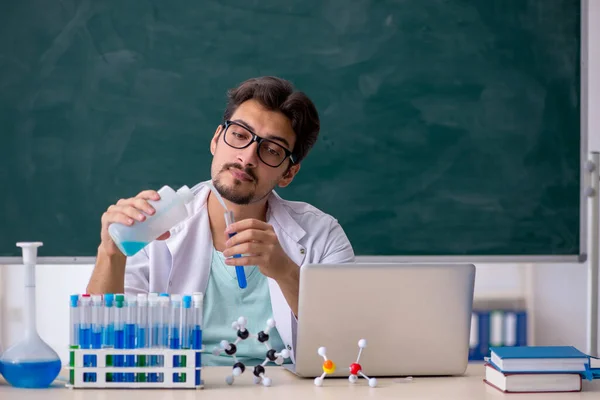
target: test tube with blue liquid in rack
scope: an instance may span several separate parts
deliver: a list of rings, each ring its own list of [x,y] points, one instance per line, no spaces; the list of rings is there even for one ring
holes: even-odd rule
[[[103,311],[103,304],[101,295],[92,295],[91,298],[91,348],[95,349],[99,349],[102,347],[103,329],[102,315]],[[92,366],[96,366],[94,362],[92,360]]]
[[[201,350],[202,346],[202,335],[203,313],[203,293],[199,292],[195,292],[192,296],[193,303],[192,316],[191,348],[195,350]],[[197,352],[195,355],[195,367],[201,367],[201,353]],[[196,369],[196,382],[200,382],[200,371]]]
[[[191,307],[191,303],[192,297],[188,295],[184,295],[182,298],[181,319],[181,349],[190,349],[191,347],[192,320]],[[184,354],[179,361],[179,365],[183,367],[187,366],[187,358]],[[180,377],[180,381],[185,382],[187,378],[186,374],[182,373]]]
[[[137,310],[137,299],[135,295],[126,295],[125,299],[126,301],[125,305],[126,315],[125,327],[124,331],[125,335],[125,349],[136,349],[136,339],[137,331],[136,333]],[[135,367],[135,355],[125,355],[125,367]],[[124,373],[125,382],[134,382],[135,378],[135,373]]]
[[[148,335],[149,335],[147,322],[148,316],[148,300],[146,294],[138,294],[137,299],[138,299],[137,318],[137,333],[136,348],[148,348]],[[142,367],[149,366],[148,361],[149,361],[145,355],[137,355],[137,366]],[[136,382],[146,382],[147,378],[145,373],[136,373]]]
[[[115,297],[115,315],[114,330],[115,334],[114,341],[114,348],[121,350],[125,348],[125,318],[123,306],[124,306],[124,294],[117,294]],[[114,360],[114,367],[124,367],[124,355],[115,355]],[[120,373],[114,373],[113,378],[115,382],[124,382],[124,374]]]
[[[91,347],[93,349],[101,349],[102,345],[103,328],[102,321],[102,314],[103,310],[102,297],[101,295],[91,295]],[[97,355],[90,355],[88,360],[91,367],[96,367],[98,364]],[[89,381],[96,382],[97,377],[97,373],[90,373],[88,376]]]
[[[87,349],[91,348],[91,298],[89,294],[83,294],[80,299],[80,304],[79,308],[80,314],[79,340],[80,342],[79,344],[81,349]],[[83,360],[85,367],[90,367],[91,363],[90,356],[86,355]],[[84,381],[89,381],[89,374],[85,372],[84,377]]]
[[[114,294],[104,294],[104,303],[103,318],[104,326],[103,333],[102,348],[109,349],[114,348],[114,340],[115,336],[114,327],[115,319]],[[105,364],[108,367],[112,367],[114,363],[112,355],[106,355]],[[114,378],[112,373],[108,373],[106,378],[108,382],[112,382]]]
[[[79,295],[75,294],[70,296],[70,348],[71,350],[79,348],[79,335],[80,321],[78,305],[79,305]],[[75,366],[75,353],[72,351],[70,351],[70,366],[73,367]],[[74,369],[70,369],[70,383],[73,384],[74,382]]]
[[[170,300],[168,294],[159,294],[159,306],[158,313],[159,325],[159,329],[158,344],[159,348],[168,349],[169,347],[169,334],[170,304]],[[164,356],[161,354],[158,358],[158,365],[162,367],[165,365],[164,360]],[[158,373],[157,380],[159,382],[163,382],[165,377]]]
[[[148,343],[149,347],[155,349],[159,348],[159,333],[160,329],[159,320],[159,299],[157,293],[150,293],[148,296],[148,328],[149,332],[148,337]],[[150,355],[149,362],[149,366],[158,366],[158,355]],[[148,382],[158,382],[158,375],[155,373],[148,373]]]
[[[181,327],[181,305],[182,299],[181,295],[173,294],[171,297],[171,313],[169,337],[169,349],[180,349],[181,343],[180,331]],[[173,356],[173,367],[180,367],[178,356]],[[179,381],[179,374],[175,373],[174,372],[173,377],[173,381]]]

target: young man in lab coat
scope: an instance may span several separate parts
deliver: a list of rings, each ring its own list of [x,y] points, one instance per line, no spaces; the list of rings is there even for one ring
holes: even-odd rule
[[[222,124],[217,127],[209,146],[212,154],[211,179],[237,221],[227,231],[223,207],[207,186],[199,183],[193,190],[197,195],[187,206],[190,218],[175,227],[132,257],[126,258],[111,240],[107,228],[112,223],[131,225],[146,218],[152,218],[153,210],[147,200],[159,200],[158,194],[151,190],[143,191],[133,198],[123,199],[108,208],[102,217],[101,241],[94,270],[87,289],[89,293],[137,293],[160,292],[183,294],[205,293],[204,310],[203,345],[208,353],[203,359],[205,365],[232,365],[230,356],[211,356],[210,352],[224,339],[234,341],[236,335],[230,325],[240,316],[248,317],[248,328],[253,334],[265,329],[267,318],[274,318],[277,325],[271,336],[271,345],[276,349],[294,350],[293,331],[297,322],[300,265],[311,263],[345,263],[354,261],[353,249],[342,228],[334,218],[308,204],[283,200],[274,192],[274,188],[288,186],[299,171],[301,162],[317,140],[320,124],[316,107],[306,95],[295,90],[289,82],[275,77],[263,77],[248,80],[228,92],[228,102]],[[245,363],[261,363],[265,357],[265,345],[248,340],[239,344],[237,356]],[[244,266],[248,284],[245,289],[239,289],[235,272],[235,265]],[[229,258],[240,253],[242,258]]]

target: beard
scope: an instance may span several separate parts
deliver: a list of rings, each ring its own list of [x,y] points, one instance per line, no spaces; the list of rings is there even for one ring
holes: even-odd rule
[[[256,189],[257,179],[254,173],[254,171],[248,168],[244,169],[239,163],[229,163],[224,165],[220,172],[216,176],[213,182],[215,188],[223,198],[235,204],[242,205],[247,205],[263,198],[263,196],[259,199],[255,199],[256,193]],[[226,172],[232,168],[238,169],[249,175],[253,180],[251,183],[255,184],[253,188],[245,192],[241,192],[237,189],[241,188],[242,182],[234,178],[233,187],[226,187],[221,181],[219,177],[221,173]]]

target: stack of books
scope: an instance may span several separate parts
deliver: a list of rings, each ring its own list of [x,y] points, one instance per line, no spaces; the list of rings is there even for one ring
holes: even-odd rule
[[[582,379],[592,380],[600,377],[600,368],[594,364],[599,360],[594,359],[571,346],[523,346],[519,347],[490,347],[490,357],[485,365],[485,383],[503,392],[512,393],[561,392],[577,392],[582,390]]]

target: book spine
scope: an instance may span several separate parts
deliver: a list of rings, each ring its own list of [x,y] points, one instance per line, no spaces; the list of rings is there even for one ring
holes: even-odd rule
[[[517,321],[516,314],[513,310],[505,313],[504,317],[503,326],[503,346],[515,346],[517,341]]]
[[[469,361],[474,361],[483,359],[478,355],[478,332],[479,328],[478,313],[476,311],[472,312],[470,329],[469,348],[469,355],[468,357]]]
[[[490,337],[490,311],[480,311],[479,314],[479,341],[478,351],[479,355],[483,360],[483,357],[489,357]]]
[[[516,346],[527,346],[527,313],[524,311],[520,311],[516,313],[516,318],[517,320],[516,327],[517,332],[516,337]]]
[[[490,334],[489,345],[492,347],[499,347],[504,345],[506,339],[504,329],[504,320],[505,312],[502,310],[495,310],[490,312]]]

